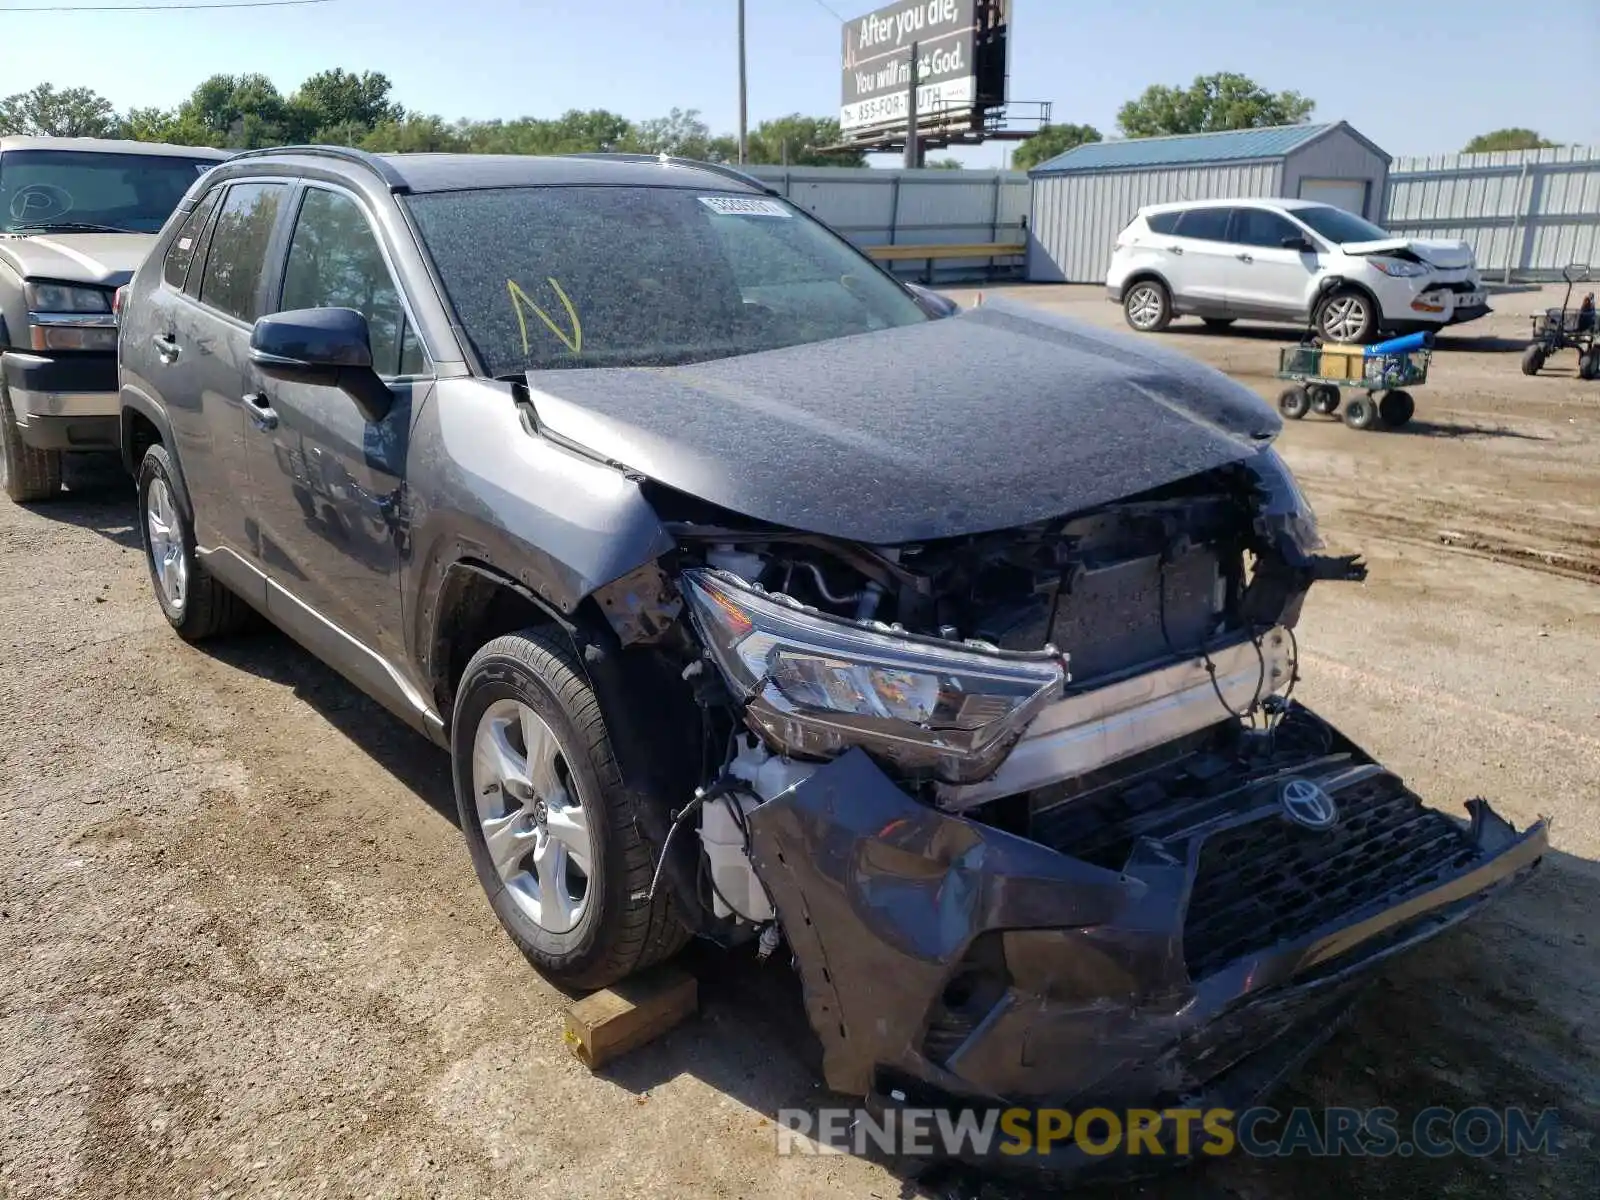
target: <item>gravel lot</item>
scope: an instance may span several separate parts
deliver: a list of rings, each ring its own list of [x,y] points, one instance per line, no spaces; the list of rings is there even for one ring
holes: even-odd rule
[[[109,464],[75,468],[69,498],[31,510],[0,504],[0,1046],[0,1197],[17,1196],[906,1196],[1020,1195],[1016,1187],[962,1177],[916,1180],[859,1158],[774,1156],[776,1109],[820,1103],[801,1011],[785,969],[690,953],[702,979],[703,1016],[596,1077],[561,1046],[562,997],[511,950],[482,901],[454,821],[446,759],[281,636],[264,631],[197,651],[170,634],[149,591],[129,484]],[[1281,441],[1338,549],[1364,551],[1372,567],[1367,584],[1319,585],[1302,626],[1303,696],[1445,808],[1482,793],[1517,825],[1550,814],[1556,851],[1537,878],[1488,914],[1393,968],[1352,1024],[1310,1063],[1285,1100],[1320,1105],[1559,1107],[1564,1151],[1557,1159],[1229,1160],[1126,1193],[1162,1197],[1532,1197],[1594,1195],[1600,1167],[1600,515],[1600,384],[1578,382],[1570,352],[1535,380],[1517,373],[1527,313],[1550,301],[1525,291],[1496,298],[1497,314],[1445,340],[1410,431],[1359,433],[1316,415],[1291,426]],[[1224,336],[1183,321],[1162,342],[1216,364],[1268,396],[1283,331],[1241,327]],[[1103,325],[1121,325],[1096,288],[992,288]]]

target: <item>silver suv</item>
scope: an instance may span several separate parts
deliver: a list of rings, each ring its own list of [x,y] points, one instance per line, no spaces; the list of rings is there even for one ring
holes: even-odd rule
[[[45,501],[60,491],[62,451],[115,450],[119,444],[119,406],[115,361],[116,331],[113,298],[152,247],[163,224],[196,178],[229,154],[204,148],[77,138],[0,137],[0,485],[14,501]]]

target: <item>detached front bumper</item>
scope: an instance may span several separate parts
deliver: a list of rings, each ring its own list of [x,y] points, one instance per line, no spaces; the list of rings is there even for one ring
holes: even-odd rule
[[[1398,779],[1303,709],[1291,713],[1287,750],[1248,764],[1199,750],[1131,780],[1034,813],[1027,838],[916,803],[860,750],[845,755],[750,814],[753,859],[773,898],[800,969],[810,1020],[822,1040],[828,1085],[887,1106],[1160,1107],[1209,1096],[1236,1109],[1252,1103],[1319,1045],[1380,962],[1448,928],[1535,867],[1548,846],[1543,822],[1519,834],[1478,800],[1464,822],[1425,807]],[[1289,819],[1285,785],[1312,782],[1339,808],[1332,826],[1316,830]],[[1039,1164],[1071,1171],[1080,1152],[1065,1143]]]
[[[94,353],[50,355],[12,351],[2,358],[5,384],[23,442],[41,450],[116,450],[120,445],[120,403],[115,355]]]

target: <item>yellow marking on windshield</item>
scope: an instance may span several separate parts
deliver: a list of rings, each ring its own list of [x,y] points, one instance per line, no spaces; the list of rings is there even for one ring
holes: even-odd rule
[[[571,323],[570,334],[564,330],[512,280],[507,280],[508,290],[518,322],[525,356],[532,353],[528,329],[523,310],[524,303],[573,354],[581,353],[583,335],[581,322],[573,304],[555,277],[547,277],[547,281],[561,302]]]

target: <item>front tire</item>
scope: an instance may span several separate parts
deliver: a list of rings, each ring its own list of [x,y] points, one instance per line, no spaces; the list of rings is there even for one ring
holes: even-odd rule
[[[1336,291],[1322,300],[1317,309],[1315,324],[1317,331],[1327,343],[1363,344],[1371,341],[1376,334],[1379,315],[1374,301],[1365,293],[1348,288]]]
[[[1393,390],[1386,393],[1378,405],[1379,418],[1387,428],[1402,428],[1410,422],[1415,412],[1414,398],[1405,390]]]
[[[1544,365],[1546,357],[1543,347],[1538,344],[1532,344],[1525,349],[1521,361],[1521,369],[1523,374],[1529,376],[1536,376]]]
[[[1580,378],[1587,381],[1592,381],[1600,378],[1600,348],[1591,348],[1579,356],[1578,373]]]
[[[1169,325],[1172,318],[1171,299],[1167,288],[1158,280],[1145,279],[1133,284],[1125,294],[1123,303],[1125,318],[1130,327],[1139,332],[1160,332]]]
[[[664,885],[648,900],[656,858],[639,833],[634,797],[624,788],[599,702],[560,633],[530,628],[489,641],[469,662],[459,686],[452,728],[452,755],[459,816],[476,873],[502,926],[533,965],[559,985],[581,989],[601,988],[675,954],[689,937]]]
[[[1351,429],[1364,430],[1373,428],[1378,419],[1378,406],[1369,394],[1353,396],[1344,406],[1344,421]]]
[[[31,503],[52,499],[60,493],[62,485],[62,455],[60,451],[39,450],[24,444],[16,420],[14,410],[4,383],[0,380],[0,488],[15,503]]]
[[[1283,389],[1278,398],[1278,405],[1282,414],[1287,418],[1295,420],[1303,419],[1311,409],[1312,401],[1307,389],[1299,384]]]
[[[156,597],[169,624],[185,641],[196,642],[241,628],[250,612],[244,601],[213,577],[197,558],[192,527],[178,503],[174,468],[164,445],[150,446],[141,462],[137,480],[141,537]]]

